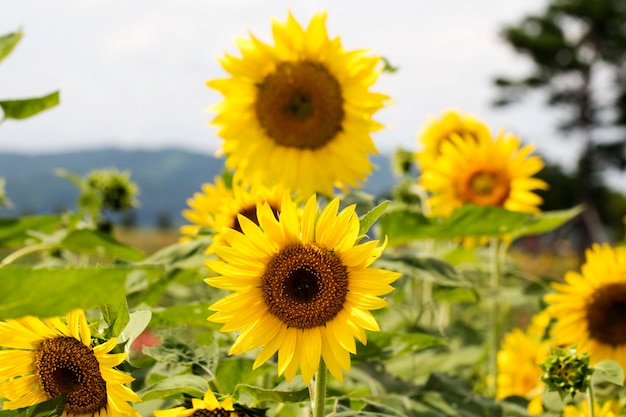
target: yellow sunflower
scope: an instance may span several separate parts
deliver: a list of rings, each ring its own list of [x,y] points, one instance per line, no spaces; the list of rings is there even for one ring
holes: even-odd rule
[[[242,232],[226,228],[223,233],[228,245],[215,247],[220,260],[207,261],[207,266],[221,276],[205,279],[209,285],[234,292],[212,305],[209,309],[216,311],[208,320],[224,324],[221,331],[240,331],[229,353],[238,354],[262,347],[254,364],[255,369],[278,352],[278,372],[291,380],[300,366],[303,380],[308,383],[317,369],[321,357],[330,371],[337,379],[342,380],[342,369],[348,371],[350,366],[350,353],[356,353],[355,338],[366,344],[366,330],[379,331],[379,326],[370,311],[384,307],[387,301],[378,297],[394,290],[390,284],[399,277],[398,273],[369,267],[381,254],[384,246],[375,240],[359,244],[359,221],[354,204],[338,212],[339,200],[334,198],[319,215],[315,194],[307,202],[300,218],[294,202],[287,196],[282,203],[278,221],[268,203],[259,208],[257,225],[243,216],[239,216]]]
[[[416,153],[416,158],[419,164],[422,169],[436,162],[441,153],[441,149],[444,142],[450,141],[453,136],[457,136],[464,140],[470,140],[479,141],[479,138],[489,138],[491,135],[488,127],[483,123],[472,116],[453,110],[448,110],[438,119],[431,119],[418,136],[418,140],[422,146],[422,150]]]
[[[274,46],[262,42],[250,34],[250,40],[239,38],[236,43],[243,57],[239,58],[227,54],[219,62],[232,77],[207,81],[207,85],[223,94],[224,100],[211,109],[218,114],[211,123],[219,127],[218,135],[224,139],[221,151],[227,156],[226,168],[239,170],[248,178],[262,178],[270,184],[283,183],[288,188],[300,191],[306,197],[315,191],[331,196],[334,187],[357,186],[373,170],[368,155],[378,152],[369,134],[383,127],[372,119],[373,114],[381,108],[389,96],[368,91],[380,73],[381,57],[371,57],[366,50],[344,51],[340,38],[329,39],[325,26],[326,14],[322,13],[314,16],[305,30],[290,13],[285,23],[274,20],[272,26]]]
[[[594,417],[614,417],[620,414],[623,410],[618,400],[610,400],[601,405],[595,401],[594,408]],[[583,400],[580,404],[574,405],[570,404],[565,406],[563,410],[563,417],[589,417],[589,409],[588,402]]]
[[[198,416],[231,417],[236,417],[243,416],[244,414],[234,411],[232,398],[228,397],[220,403],[215,396],[211,389],[208,389],[202,401],[196,398],[192,399],[192,408],[179,407],[163,410],[154,410],[154,417],[183,417]]]
[[[31,406],[66,393],[66,403],[62,417],[91,417],[95,415],[102,417],[140,417],[139,413],[127,402],[140,402],[140,397],[124,385],[134,380],[131,376],[113,368],[124,361],[126,353],[114,354],[109,353],[116,345],[116,339],[111,339],[101,345],[92,346],[92,336],[83,310],[77,310],[67,314],[65,320],[54,318],[42,320],[31,316],[19,319],[0,321],[0,346],[5,350],[0,350],[0,398],[8,399],[3,404],[3,409],[13,409]]]
[[[537,156],[529,156],[533,149],[531,145],[520,147],[520,140],[513,135],[501,133],[496,139],[486,136],[481,136],[471,141],[467,141],[457,135],[444,142],[441,147],[441,153],[436,164],[423,169],[420,179],[420,184],[433,194],[427,202],[430,215],[447,217],[457,208],[465,204],[469,204],[501,207],[511,211],[533,214],[538,212],[542,199],[530,190],[548,188],[544,181],[531,177],[543,168],[543,161]]]
[[[626,369],[626,248],[617,247],[613,248],[607,244],[603,245],[594,244],[586,253],[586,261],[581,268],[581,273],[570,271],[565,274],[565,283],[558,283],[553,285],[556,292],[545,297],[548,311],[555,317],[556,321],[551,333],[559,346],[576,346],[578,353],[588,352],[590,356],[590,361],[592,365],[604,359],[611,359],[619,363],[622,367]]]
[[[214,245],[225,243],[219,232],[225,227],[241,231],[238,216],[242,215],[257,224],[257,205],[268,203],[277,217],[280,212],[280,206],[283,196],[291,193],[281,185],[268,187],[261,183],[252,184],[241,180],[237,174],[229,188],[221,177],[217,177],[214,184],[203,184],[201,192],[195,193],[193,197],[186,201],[190,209],[183,211],[183,216],[193,224],[181,226],[180,231],[187,239],[199,235],[209,229],[216,233],[213,244],[207,249],[211,252]]]
[[[549,343],[544,340],[544,335],[550,320],[549,315],[544,311],[535,316],[525,332],[517,327],[503,337],[501,348],[497,356],[498,366],[497,389],[496,398],[501,399],[511,396],[519,396],[524,397],[530,401],[528,405],[528,413],[535,415],[543,413],[542,396],[545,384],[540,380],[543,373],[540,365],[549,353]]]

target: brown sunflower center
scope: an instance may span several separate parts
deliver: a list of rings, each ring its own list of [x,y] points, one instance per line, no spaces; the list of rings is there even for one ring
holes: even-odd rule
[[[510,187],[509,180],[503,172],[497,171],[477,171],[467,177],[466,182],[461,184],[459,196],[463,202],[480,205],[499,206],[503,206],[510,193]]]
[[[342,122],[344,118],[343,99],[341,88],[337,80],[323,64],[309,61],[282,62],[273,73],[268,74],[258,88],[258,95],[255,105],[257,118],[268,136],[279,145],[303,149],[318,149],[330,142],[342,129]]]
[[[39,380],[40,386],[50,398],[56,397],[62,394],[66,394],[66,400],[65,411],[69,414],[95,414],[107,407],[107,394],[106,383],[101,374],[98,361],[92,349],[73,337],[59,337],[57,338],[44,340],[35,352],[35,373]]]
[[[604,344],[616,346],[626,344],[626,283],[610,283],[597,288],[592,295],[591,300],[587,305],[587,320],[590,337]]]
[[[303,329],[321,326],[335,317],[343,308],[348,290],[348,276],[347,269],[336,255],[324,247],[313,244],[293,244],[280,251],[269,263],[262,278],[262,289],[265,302],[270,312],[288,326]]]
[[[192,417],[230,417],[231,413],[235,413],[233,411],[229,411],[222,408],[217,408],[212,410],[204,409],[196,409],[191,416]]]
[[[257,209],[255,205],[241,209],[237,214],[234,219],[232,228],[238,231],[243,233],[238,217],[239,214],[249,219],[257,225],[259,225],[257,214]],[[272,212],[273,211],[274,216],[278,221],[280,211],[271,205]]]

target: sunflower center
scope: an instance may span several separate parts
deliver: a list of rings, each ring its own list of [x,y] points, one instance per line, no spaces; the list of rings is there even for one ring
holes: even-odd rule
[[[341,88],[337,80],[323,64],[309,61],[282,62],[273,73],[268,74],[258,88],[258,95],[255,105],[256,115],[261,125],[269,137],[279,145],[302,149],[318,149],[330,142],[342,129],[342,122],[344,118],[343,99]]]
[[[602,286],[595,290],[591,297],[591,301],[587,306],[587,319],[590,337],[604,344],[616,346],[626,344],[626,283],[611,283]]]
[[[94,414],[107,407],[107,396],[106,383],[100,372],[99,363],[92,349],[72,337],[59,337],[52,339],[47,339],[42,342],[35,352],[35,373],[44,392],[51,398],[66,394],[66,400],[65,411],[69,414]]]
[[[313,244],[303,244],[299,243],[288,246],[278,253],[269,263],[262,278],[262,290],[265,302],[270,312],[288,326],[303,329],[321,326],[332,319],[343,309],[348,290],[348,276],[347,269],[336,255],[324,247]]]
[[[508,197],[510,190],[509,182],[506,176],[501,172],[477,171],[468,177],[465,184],[461,184],[460,195],[460,199],[465,202],[479,205],[502,206]]]
[[[238,215],[242,215],[247,218],[253,222],[257,225],[259,225],[257,214],[257,209],[256,205],[252,205],[241,210],[236,214],[234,219],[232,228],[242,233],[243,233],[238,217]],[[272,206],[271,207],[273,212],[274,216],[278,221],[280,211]]]
[[[222,408],[217,408],[212,410],[204,409],[196,409],[191,416],[192,417],[230,417],[232,412],[234,411],[229,411]]]

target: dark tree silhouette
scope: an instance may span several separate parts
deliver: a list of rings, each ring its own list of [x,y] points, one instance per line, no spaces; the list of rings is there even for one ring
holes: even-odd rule
[[[606,239],[594,201],[594,190],[601,185],[601,173],[608,168],[624,169],[626,165],[626,47],[626,0],[549,0],[545,10],[538,14],[526,16],[517,23],[503,28],[501,35],[517,52],[530,58],[534,65],[530,74],[519,79],[499,77],[494,80],[500,94],[495,104],[501,106],[510,104],[519,100],[532,90],[540,90],[547,94],[547,105],[562,108],[564,117],[558,127],[565,134],[584,142],[579,156],[576,175],[579,202],[586,207],[582,215],[587,244]]]

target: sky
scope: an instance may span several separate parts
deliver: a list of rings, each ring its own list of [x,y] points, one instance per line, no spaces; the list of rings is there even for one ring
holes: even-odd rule
[[[213,116],[206,108],[221,100],[221,95],[205,86],[207,80],[227,76],[216,59],[225,53],[238,54],[234,39],[253,33],[263,41],[271,42],[271,18],[285,19],[289,9],[303,25],[316,13],[326,10],[329,36],[340,36],[346,50],[366,48],[385,57],[400,70],[393,74],[383,73],[371,90],[388,94],[393,102],[374,116],[387,127],[372,137],[381,152],[392,152],[399,147],[417,151],[416,135],[429,119],[451,108],[470,113],[487,123],[494,132],[504,129],[537,146],[537,150],[550,160],[572,168],[577,150],[574,141],[563,141],[555,128],[560,114],[543,106],[541,96],[534,96],[520,104],[500,110],[490,106],[497,94],[491,80],[498,75],[524,75],[530,67],[528,60],[516,54],[498,36],[499,29],[543,8],[547,0],[384,0],[310,0],[21,0],[2,3],[4,11],[0,14],[0,35],[23,28],[24,38],[11,55],[0,64],[0,99],[26,98],[60,90],[61,105],[24,121],[7,120],[0,127],[0,152],[44,153],[114,147],[126,149],[154,149],[176,147],[213,154],[221,144],[214,127],[207,126]]]

